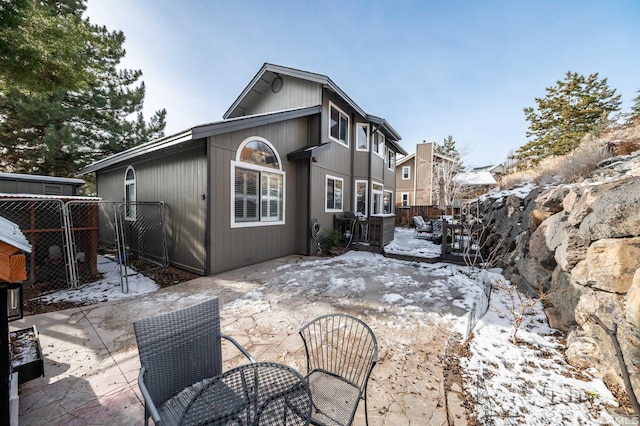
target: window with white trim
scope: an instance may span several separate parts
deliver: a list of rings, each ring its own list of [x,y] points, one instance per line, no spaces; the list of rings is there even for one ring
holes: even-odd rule
[[[326,197],[325,210],[328,212],[337,212],[342,211],[343,207],[343,179],[328,175],[326,177]]]
[[[355,212],[360,213],[365,216],[369,215],[368,214],[368,180],[356,180],[355,183],[356,190],[355,193]]]
[[[125,220],[134,221],[136,220],[136,176],[134,168],[132,166],[128,166],[125,173],[124,187],[125,199]]]
[[[231,227],[242,227],[284,224],[285,196],[284,192],[286,175],[282,168],[281,161],[274,147],[265,139],[258,137],[250,137],[241,144],[237,152],[235,161],[231,161],[231,180],[233,186],[231,190]]]
[[[369,125],[362,123],[356,123],[356,136],[357,150],[362,151],[369,151]]]
[[[372,183],[372,214],[379,214],[383,213],[383,184]]]
[[[402,169],[402,180],[410,180],[410,166],[403,166]]]
[[[380,156],[384,158],[385,137],[382,133],[378,132],[376,132],[373,136],[373,152]]]
[[[330,138],[346,146],[349,146],[349,119],[348,115],[331,103],[330,104],[329,134]]]
[[[392,201],[393,199],[393,192],[388,190],[384,190],[383,201],[383,213],[387,214],[391,214],[394,210],[394,206]]]
[[[395,168],[395,152],[391,149],[387,148],[387,166],[389,170],[394,170]]]
[[[401,193],[401,205],[404,206],[409,206],[409,198],[410,194],[405,192],[406,193]]]

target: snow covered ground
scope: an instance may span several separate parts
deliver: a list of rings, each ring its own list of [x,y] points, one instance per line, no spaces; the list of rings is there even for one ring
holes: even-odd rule
[[[525,319],[518,333],[519,344],[511,343],[512,323],[506,292],[497,289],[492,295],[488,312],[478,323],[469,346],[469,356],[462,359],[464,391],[476,401],[474,415],[482,424],[513,425],[554,425],[617,424],[604,408],[608,405],[615,406],[616,402],[601,380],[594,378],[594,372],[581,372],[566,364],[556,330],[550,328],[539,304],[535,305],[534,312]],[[278,288],[283,298],[295,294],[321,295],[348,304],[358,299],[393,315],[398,332],[409,330],[418,318],[450,325],[452,332],[464,333],[468,319],[466,313],[483,287],[476,275],[463,266],[398,260],[371,253],[350,251],[339,256],[307,261],[291,266],[282,266],[274,273],[264,277],[262,286],[233,302],[237,309],[249,309],[249,305],[261,302],[262,294]],[[132,274],[129,278],[129,293],[122,293],[117,270],[104,259],[99,259],[106,277],[102,281],[74,290],[63,291],[43,297],[44,300],[98,302],[136,296],[157,290],[158,286],[144,276]],[[414,238],[413,230],[397,228],[395,240],[386,247],[387,252],[406,254],[415,257],[437,257],[441,248],[430,241]],[[486,280],[505,283],[504,277],[497,270],[480,275]]]

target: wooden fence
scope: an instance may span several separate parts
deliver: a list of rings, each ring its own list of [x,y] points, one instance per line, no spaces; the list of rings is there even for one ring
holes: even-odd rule
[[[441,211],[438,207],[433,205],[431,206],[395,206],[395,213],[396,217],[395,221],[395,225],[401,227],[406,227],[413,226],[412,216],[422,216],[427,221],[434,219],[440,219],[443,213]]]

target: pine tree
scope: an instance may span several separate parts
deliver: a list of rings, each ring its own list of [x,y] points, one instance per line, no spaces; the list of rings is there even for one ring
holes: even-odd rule
[[[86,87],[86,83],[93,79],[91,71],[85,64],[88,59],[88,47],[95,41],[90,26],[80,18],[86,7],[83,0],[69,0],[62,2],[51,0],[1,0],[0,5],[0,90],[5,91],[12,88],[34,94],[47,93],[60,89],[77,90]]]
[[[615,90],[608,87],[606,78],[598,80],[598,72],[585,77],[574,72],[568,71],[564,81],[557,81],[555,86],[545,88],[547,95],[543,98],[536,98],[537,108],[528,107],[524,109],[526,119],[529,123],[529,129],[526,134],[531,140],[516,151],[515,159],[529,159],[536,163],[542,159],[551,156],[563,155],[575,149],[586,134],[592,132],[597,132],[609,124],[610,115],[620,110],[620,95],[615,95]]]
[[[0,160],[0,168],[5,171],[59,176],[71,176],[85,165],[111,154],[122,151],[143,142],[163,136],[166,114],[165,110],[157,111],[147,124],[142,113],[145,90],[144,84],[139,81],[142,75],[140,70],[119,70],[117,66],[125,53],[123,48],[124,36],[121,32],[109,32],[106,28],[93,25],[79,17],[85,9],[85,0],[73,0],[57,1],[37,2],[48,7],[46,13],[63,15],[64,20],[81,22],[91,34],[91,42],[78,53],[83,71],[77,74],[73,81],[66,82],[58,81],[54,84],[28,86],[29,78],[4,80],[13,82],[19,80],[23,84],[7,84],[0,96],[0,150],[3,154]],[[90,74],[90,78],[80,77],[84,73]]]
[[[634,104],[632,106],[630,116],[630,120],[633,121],[640,119],[640,90],[637,91],[637,95],[633,100]]]

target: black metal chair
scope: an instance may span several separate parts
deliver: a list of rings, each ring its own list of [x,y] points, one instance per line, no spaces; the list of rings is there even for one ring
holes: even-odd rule
[[[311,424],[336,426],[350,425],[354,418],[360,399],[364,400],[365,408],[365,419],[368,426],[367,405],[367,385],[370,374],[377,361],[378,347],[376,338],[369,326],[359,319],[345,314],[328,314],[315,319],[300,329],[300,334],[304,342],[307,359],[307,380],[311,390],[313,406]]]
[[[222,374],[222,338],[229,340],[252,363],[256,361],[235,339],[220,333],[220,317],[218,298],[213,299],[179,310],[135,321],[133,325],[138,347],[141,367],[138,379],[139,388],[144,399],[146,426],[151,416],[156,424],[177,424],[184,412],[189,401],[175,396],[183,390],[208,378]]]

